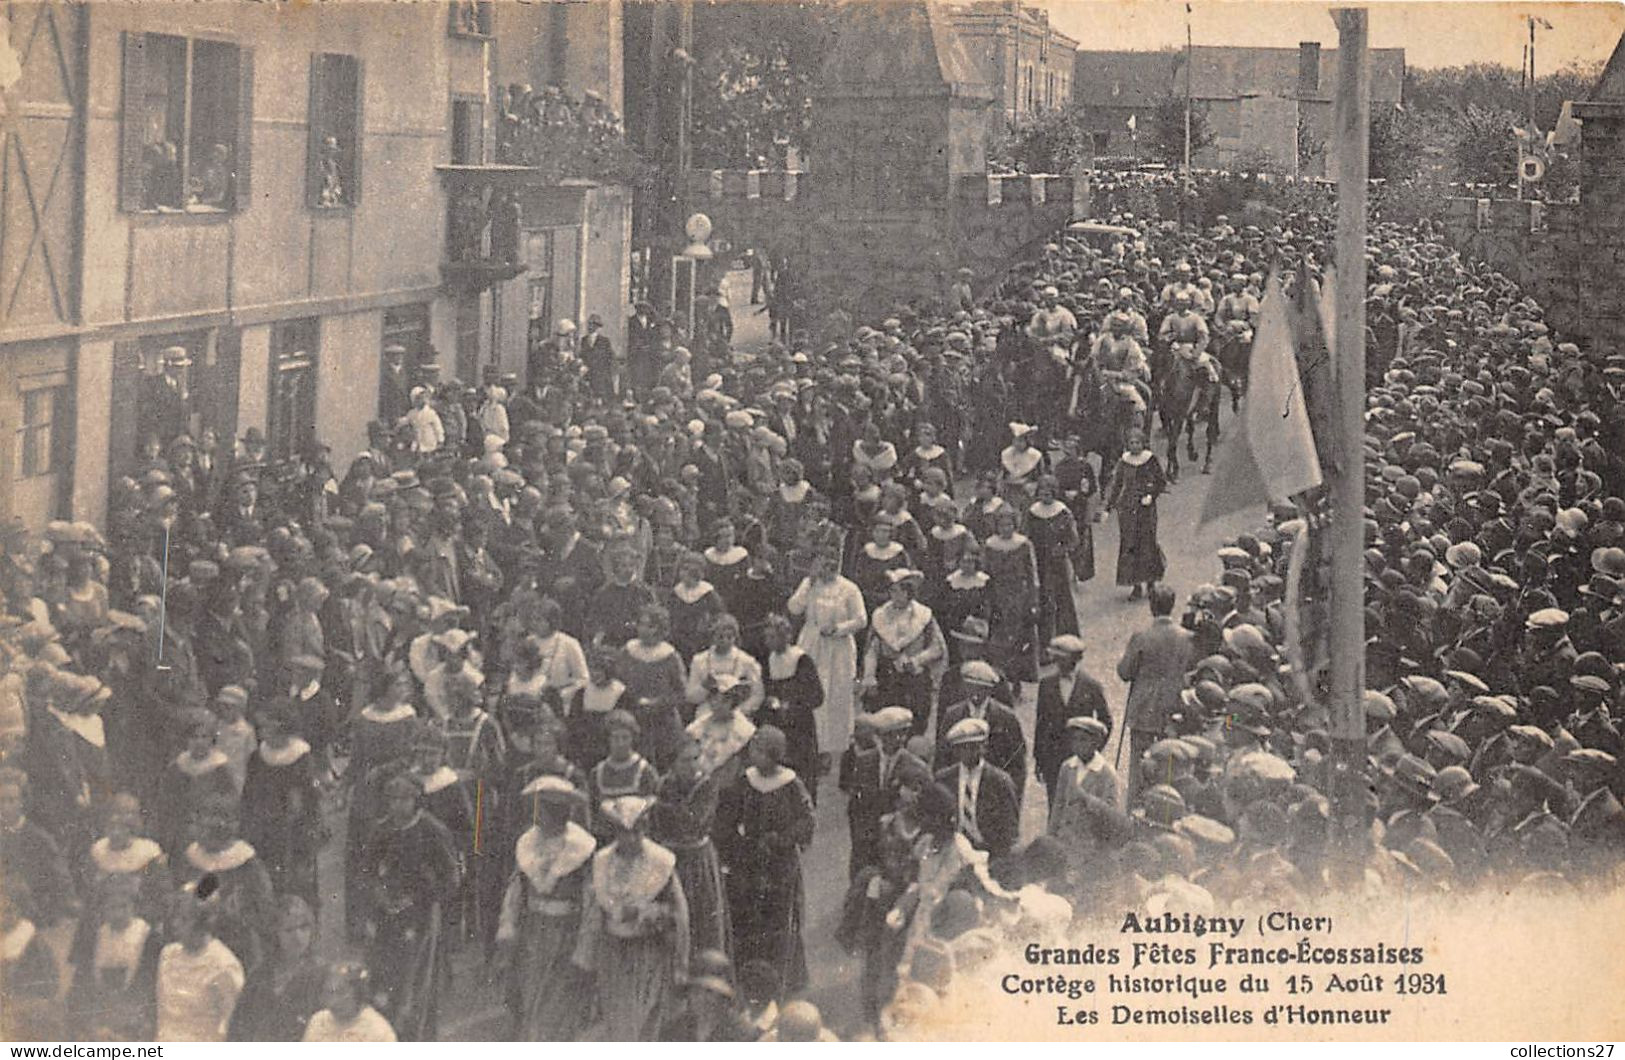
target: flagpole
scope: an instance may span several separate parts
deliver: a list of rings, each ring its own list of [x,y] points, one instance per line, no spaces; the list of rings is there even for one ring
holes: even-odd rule
[[[1365,773],[1367,752],[1364,712],[1365,659],[1364,582],[1364,460],[1365,376],[1366,218],[1370,111],[1367,12],[1364,8],[1333,8],[1339,33],[1337,90],[1334,115],[1338,187],[1334,351],[1336,466],[1331,488],[1332,520],[1331,528],[1332,608],[1330,627],[1331,733],[1333,752],[1333,826],[1338,855],[1334,869],[1346,882],[1357,878],[1363,859],[1363,846],[1369,826]]]

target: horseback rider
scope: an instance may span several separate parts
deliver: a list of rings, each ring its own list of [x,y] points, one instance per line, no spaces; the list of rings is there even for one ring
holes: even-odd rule
[[[1177,360],[1185,362],[1188,367],[1205,372],[1212,383],[1219,382],[1219,366],[1208,352],[1209,332],[1205,319],[1192,308],[1192,298],[1188,293],[1178,292],[1173,297],[1173,312],[1165,317],[1159,330],[1158,339],[1173,355]]]
[[[1132,404],[1136,413],[1143,413],[1150,403],[1150,368],[1144,349],[1134,333],[1132,315],[1121,312],[1114,312],[1107,317],[1107,328],[1096,337],[1090,353],[1102,378],[1121,399]]]
[[[1034,311],[1026,329],[1027,335],[1041,346],[1057,344],[1070,345],[1071,336],[1078,330],[1077,320],[1070,310],[1059,303],[1059,290],[1053,286],[1045,286],[1040,293],[1040,307]]]
[[[1176,264],[1174,279],[1163,287],[1159,297],[1160,304],[1171,307],[1180,295],[1186,296],[1192,306],[1201,307],[1205,298],[1210,302],[1209,296],[1194,282],[1192,265],[1187,261],[1181,261]],[[1206,311],[1211,312],[1212,307],[1209,303]]]
[[[1249,332],[1255,327],[1260,309],[1259,299],[1248,290],[1247,277],[1239,272],[1229,276],[1228,290],[1217,306],[1215,321],[1220,327],[1233,332],[1240,331],[1243,327]]]
[[[1129,334],[1138,342],[1143,351],[1150,343],[1148,326],[1145,316],[1138,309],[1134,290],[1127,286],[1120,286],[1116,292],[1116,299],[1112,316],[1123,316],[1128,322]]]

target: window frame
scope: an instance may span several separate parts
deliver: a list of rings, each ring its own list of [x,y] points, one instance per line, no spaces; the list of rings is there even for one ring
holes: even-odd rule
[[[43,478],[62,473],[67,468],[71,448],[69,432],[73,425],[73,389],[66,373],[54,372],[22,380],[18,390],[18,426],[16,430],[16,458],[12,473],[15,481]],[[50,415],[42,422],[30,421],[30,399],[39,395],[49,395]],[[29,457],[31,452],[38,452],[39,443],[31,441],[43,433],[46,459],[43,467],[36,469]]]
[[[253,49],[234,38],[218,35],[126,31],[123,36],[122,96],[118,117],[120,129],[119,211],[146,217],[225,217],[242,212],[251,200],[253,81]],[[197,171],[193,156],[198,87],[199,47],[230,48],[236,54],[235,111],[230,126],[232,157],[225,203],[218,205],[188,202]],[[142,133],[144,113],[136,110],[148,100],[147,83],[159,52],[153,41],[179,41],[182,46],[179,140],[176,146],[180,205],[147,204],[145,172],[147,142]],[[172,97],[175,90],[171,85],[167,93]]]
[[[317,52],[310,55],[309,106],[307,112],[306,203],[310,210],[325,212],[351,210],[360,203],[364,187],[363,170],[365,75],[363,62],[357,55],[337,52]],[[348,65],[353,76],[351,112],[348,118],[347,143],[340,142],[341,159],[348,165],[341,164],[342,198],[336,203],[323,203],[321,161],[324,139],[333,133],[334,122],[344,123],[344,116],[335,116],[332,110],[336,105],[329,92],[326,67],[331,63]]]
[[[307,444],[317,440],[319,406],[321,317],[308,317],[279,321],[272,326],[268,362],[269,373],[267,403],[267,453],[272,460],[292,459],[303,452]],[[284,437],[282,426],[286,411],[282,391],[277,385],[282,373],[308,368],[311,389],[308,396],[309,423],[298,425],[302,429],[300,437]]]
[[[494,36],[495,4],[490,0],[453,0],[448,6],[448,34],[453,37],[477,40],[488,40]],[[472,30],[465,27],[460,16],[464,9],[471,9],[475,14],[477,29]]]

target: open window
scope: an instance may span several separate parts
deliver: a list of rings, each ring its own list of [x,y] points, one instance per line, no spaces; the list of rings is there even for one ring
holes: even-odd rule
[[[355,56],[329,53],[313,55],[311,63],[307,158],[307,205],[315,210],[353,206],[360,200],[362,80],[361,65]]]
[[[124,39],[124,91],[122,125],[121,206],[126,212],[230,212],[247,203],[252,62],[252,53],[228,41],[149,33],[127,33]]]

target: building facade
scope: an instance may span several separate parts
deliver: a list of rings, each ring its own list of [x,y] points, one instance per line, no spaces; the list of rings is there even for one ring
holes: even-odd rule
[[[1195,108],[1199,108],[1213,135],[1212,142],[1194,152],[1193,165],[1221,169],[1239,164],[1265,165],[1279,172],[1316,176],[1329,172],[1324,144],[1329,144],[1337,52],[1306,41],[1295,48],[1197,46],[1190,50],[1189,91]],[[1170,99],[1183,101],[1186,93],[1187,51],[1172,49],[1154,52],[1077,52],[1075,94],[1093,138],[1096,157],[1150,158],[1154,141],[1148,134],[1157,107]],[[1404,48],[1370,49],[1372,106],[1397,106],[1402,102],[1405,71]]]
[[[36,526],[51,518],[103,519],[110,483],[142,467],[146,452],[180,434],[215,436],[223,454],[251,427],[265,436],[273,460],[320,440],[339,469],[367,444],[367,423],[379,413],[385,347],[401,344],[411,359],[472,383],[487,365],[522,366],[529,322],[505,311],[502,292],[447,281],[448,192],[436,166],[489,159],[500,84],[521,79],[619,93],[619,27],[577,50],[557,40],[611,21],[615,5],[328,5],[68,3],[49,1],[0,6],[6,78],[0,140],[13,162],[0,173],[0,516]],[[624,219],[562,209],[531,218],[524,234],[546,288],[522,277],[524,306],[624,318],[624,268],[605,269],[603,240],[617,241],[624,265]]]
[[[999,105],[1008,123],[1072,103],[1077,41],[1052,26],[1046,10],[1025,5],[1021,0],[977,0],[948,8],[946,20],[997,95]]]

